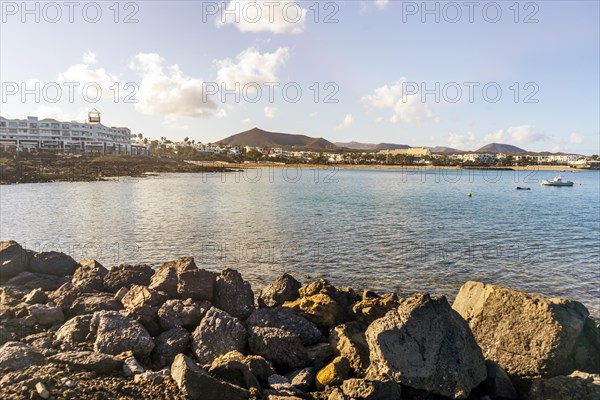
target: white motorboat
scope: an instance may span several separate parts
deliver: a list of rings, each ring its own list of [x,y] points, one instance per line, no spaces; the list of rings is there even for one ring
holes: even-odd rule
[[[540,185],[547,186],[572,186],[575,184],[571,181],[564,181],[563,182],[562,177],[558,176],[550,180],[543,180]]]

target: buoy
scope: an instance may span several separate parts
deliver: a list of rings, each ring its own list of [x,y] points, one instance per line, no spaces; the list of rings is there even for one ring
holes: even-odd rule
[[[471,192],[468,192],[467,195],[469,197],[473,196],[472,195]]]

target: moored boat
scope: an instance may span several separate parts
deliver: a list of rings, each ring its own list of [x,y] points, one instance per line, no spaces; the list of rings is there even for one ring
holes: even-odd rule
[[[562,177],[558,176],[550,180],[543,180],[541,183],[542,186],[572,186],[575,184],[571,181],[564,181],[563,182]]]

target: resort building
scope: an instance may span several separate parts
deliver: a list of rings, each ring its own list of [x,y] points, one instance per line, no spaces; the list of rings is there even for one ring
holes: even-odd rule
[[[47,118],[43,119],[34,116],[30,116],[25,119],[8,119],[0,116],[0,149],[7,151],[52,151],[60,153],[85,153],[108,154],[147,154],[148,150],[145,146],[133,144],[131,130],[125,127],[108,127],[100,123],[100,113],[94,109],[88,115],[88,121],[84,123],[74,121],[68,122]]]
[[[380,151],[379,154],[388,155],[407,155],[417,157],[422,157],[431,156],[430,149],[422,147],[416,147],[412,148],[404,149],[384,150]]]

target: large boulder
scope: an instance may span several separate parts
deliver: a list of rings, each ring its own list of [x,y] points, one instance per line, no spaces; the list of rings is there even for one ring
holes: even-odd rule
[[[26,271],[29,263],[30,253],[24,249],[15,241],[10,240],[0,242],[0,282],[3,282],[21,273]]]
[[[84,315],[80,316],[77,316],[64,323],[56,332],[56,340],[64,343],[75,344],[86,341],[90,332],[90,324],[92,319],[92,315]]]
[[[158,316],[160,324],[163,330],[167,330],[177,327],[183,327],[191,330],[198,326],[203,317],[211,306],[209,302],[195,302],[191,299],[182,300],[178,299],[172,299],[166,301],[160,308],[158,311]]]
[[[178,275],[186,271],[192,271],[198,269],[192,257],[185,257],[172,261],[166,262],[153,273],[149,287],[152,289],[163,292],[170,298],[178,298],[178,284],[179,280]]]
[[[155,346],[151,336],[147,331],[139,322],[131,320],[114,311],[101,311],[94,313],[90,329],[96,332],[96,339],[94,343],[94,350],[98,352],[115,355],[128,351],[130,351],[137,357],[145,357],[149,356]]]
[[[229,383],[220,381],[212,377],[204,370],[197,365],[188,357],[183,354],[178,354],[171,366],[171,376],[177,385],[187,398],[191,400],[220,400],[224,399],[233,400],[246,400],[250,398],[250,394],[247,390]]]
[[[103,374],[121,370],[123,364],[123,360],[107,354],[89,351],[68,351],[66,352],[59,353],[48,358],[49,363],[64,364],[77,369],[92,371]]]
[[[178,276],[178,285],[177,289],[179,296],[185,299],[190,298],[194,300],[205,301],[212,301],[214,293],[214,285],[216,277],[216,273],[200,269],[196,269],[194,270],[188,270],[181,272]]]
[[[311,359],[299,336],[288,331],[279,328],[265,327],[251,327],[249,330],[249,337],[248,341],[251,352],[261,356],[283,368],[292,369],[296,369],[305,367],[310,364]]]
[[[375,320],[384,316],[388,312],[395,309],[399,306],[399,300],[396,294],[392,293],[380,296],[373,292],[365,290],[363,293],[361,301],[354,304],[353,311],[357,319],[367,325],[369,325]]]
[[[98,311],[117,311],[123,309],[122,305],[118,302],[110,295],[106,293],[79,293],[76,289],[72,289],[75,291],[74,299],[71,304],[69,310],[69,314],[72,316],[92,314]]]
[[[367,369],[370,364],[369,355],[369,348],[365,336],[366,326],[356,320],[348,323],[336,326],[331,332],[329,340],[337,355],[342,356],[348,360],[354,372],[358,376],[364,376]]]
[[[258,305],[260,308],[267,307],[274,307],[283,305],[287,301],[295,301],[299,296],[299,289],[301,288],[301,284],[292,276],[286,273],[285,273],[270,284],[261,290],[257,300]]]
[[[238,271],[231,269],[226,269],[216,279],[214,291],[214,306],[227,312],[234,317],[244,320],[249,317],[254,310],[254,295],[249,283],[243,280],[242,276]]]
[[[45,358],[38,350],[24,343],[18,342],[8,342],[0,347],[0,369],[14,370],[18,370],[26,368],[30,366],[41,365],[45,364]]]
[[[220,380],[225,381],[240,387],[248,389],[253,388],[260,390],[260,385],[256,377],[252,373],[249,367],[244,362],[245,357],[240,353],[235,350],[224,355],[217,357],[212,363],[208,371],[212,375]]]
[[[0,345],[5,343],[19,340],[29,335],[36,333],[39,329],[35,326],[35,322],[33,320],[26,318],[13,318],[15,319],[2,320],[0,324]]]
[[[78,266],[74,273],[71,281],[74,287],[82,290],[83,291],[105,291],[104,281],[104,277],[108,274],[108,270],[97,261],[93,259],[89,258],[80,261]]]
[[[518,399],[518,395],[508,375],[497,363],[488,360],[486,361],[487,375],[486,380],[473,392],[476,394],[480,394],[480,397],[486,395],[495,400],[497,399],[506,400],[514,400]]]
[[[351,368],[348,360],[343,357],[338,356],[328,364],[316,373],[315,383],[318,390],[322,390],[329,386],[340,386],[348,376]]]
[[[257,355],[249,355],[245,357],[244,362],[248,367],[252,373],[261,383],[265,383],[271,375],[275,374],[276,372],[272,363],[261,356]]]
[[[595,400],[600,399],[600,375],[596,374],[591,374],[579,371],[575,371],[567,376],[559,376],[547,379],[542,379],[534,381],[529,392],[529,400]]]
[[[21,286],[15,285],[5,285],[0,291],[0,305],[7,306],[15,306],[21,303],[26,295],[30,292],[30,289]]]
[[[278,328],[289,332],[298,336],[305,346],[313,344],[321,340],[322,334],[316,325],[303,317],[296,314],[288,308],[277,307],[275,308],[263,308],[254,311],[248,319],[247,322],[249,328],[256,327],[265,327]]]
[[[47,295],[43,290],[39,289],[34,289],[26,295],[23,299],[23,302],[27,304],[43,304],[47,303],[49,299]]]
[[[123,264],[112,268],[111,268],[104,278],[104,284],[107,290],[115,294],[122,287],[128,288],[135,284],[139,285],[148,286],[150,283],[154,271],[149,265],[131,265]]]
[[[208,311],[192,335],[192,348],[197,359],[202,365],[209,364],[217,357],[234,350],[244,352],[246,345],[246,328],[238,319],[219,309],[212,307]]]
[[[318,325],[329,327],[335,326],[353,319],[352,306],[357,298],[356,293],[351,289],[337,289],[326,280],[321,279],[311,283],[300,289],[300,296],[297,300],[284,303],[283,305],[299,312],[305,317]]]
[[[352,399],[377,400],[383,399],[390,400],[399,400],[402,398],[401,393],[401,386],[390,380],[384,381],[373,381],[362,379],[348,379],[343,382],[342,387],[343,394]]]
[[[432,298],[427,294],[418,294],[402,302],[397,311],[389,312],[386,316],[373,322],[366,331],[366,338],[370,351],[371,366],[366,378],[381,379],[388,376],[395,381],[411,387],[453,398],[466,398],[472,390],[486,378],[486,366],[481,350],[477,345],[468,325],[457,312],[450,307],[445,297]]]
[[[52,291],[57,289],[66,282],[68,282],[68,278],[65,277],[42,273],[23,272],[10,279],[7,283],[10,285],[22,286],[31,289],[39,289],[47,291]]]
[[[79,289],[73,288],[72,282],[68,281],[60,286],[59,288],[48,294],[49,299],[54,302],[57,306],[61,307],[66,314],[70,314],[69,313],[74,301],[77,297],[82,295],[84,293]]]
[[[64,321],[64,316],[62,310],[58,307],[48,305],[38,304],[35,304],[27,306],[28,315],[29,314],[28,318],[31,318],[35,323],[43,326],[50,327],[54,325],[61,325]]]
[[[588,316],[588,311],[581,303],[570,300],[542,297],[478,282],[467,282],[461,288],[452,306],[468,323],[486,358],[495,361],[510,375],[519,381],[542,377],[549,377],[568,374],[574,370],[593,372],[600,372],[600,333],[594,322]]]
[[[49,252],[35,253],[32,257],[29,263],[29,270],[30,272],[61,276],[73,275],[78,265],[74,259],[63,253],[52,251]]]
[[[122,305],[129,310],[135,310],[141,307],[146,306],[158,307],[164,302],[165,298],[164,296],[155,290],[141,285],[132,285],[121,300]]]
[[[155,347],[151,355],[151,358],[154,369],[161,369],[172,364],[176,355],[180,353],[186,353],[190,343],[190,335],[188,331],[180,327],[175,327],[162,333],[154,339]]]
[[[285,376],[293,387],[304,392],[310,391],[314,389],[315,383],[316,374],[314,368],[306,368],[294,371],[293,371]]]

